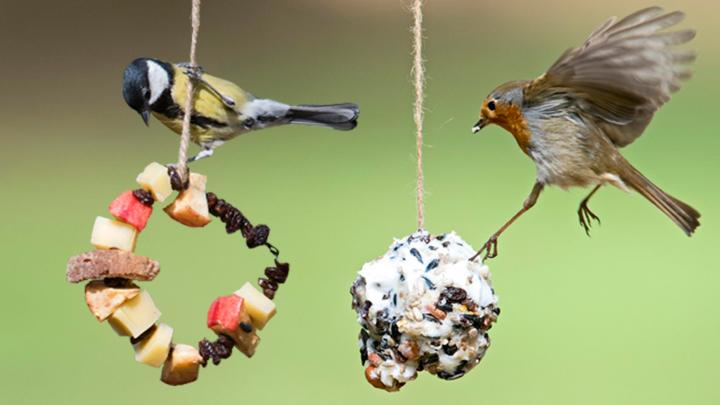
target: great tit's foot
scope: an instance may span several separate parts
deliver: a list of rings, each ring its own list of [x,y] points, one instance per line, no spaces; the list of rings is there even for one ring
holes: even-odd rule
[[[183,62],[176,65],[185,70],[185,74],[189,77],[195,80],[201,80],[201,76],[206,72],[202,66],[194,66],[189,63],[191,62]]]
[[[498,253],[497,245],[498,243],[498,235],[494,233],[489,239],[477,253],[468,260],[473,261],[484,252],[483,260],[491,259],[497,257]]]
[[[188,159],[187,163],[195,162],[196,161],[207,158],[213,155],[214,152],[213,149],[202,149],[198,154]]]
[[[580,205],[577,211],[580,223],[583,228],[588,236],[590,236],[590,229],[592,225],[593,220],[597,221],[598,225],[600,225],[600,219],[597,215],[592,212],[588,206],[588,200],[583,200]]]

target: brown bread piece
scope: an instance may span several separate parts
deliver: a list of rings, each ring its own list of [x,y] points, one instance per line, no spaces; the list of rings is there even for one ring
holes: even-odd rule
[[[72,283],[76,283],[88,280],[93,280],[111,278],[121,278],[140,281],[151,281],[156,277],[160,270],[160,266],[158,262],[147,257],[137,256],[130,252],[112,249],[114,250],[97,250],[72,257],[68,261],[66,275],[67,280]]]

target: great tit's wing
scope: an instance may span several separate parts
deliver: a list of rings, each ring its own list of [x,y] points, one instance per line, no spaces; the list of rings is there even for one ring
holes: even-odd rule
[[[246,117],[242,112],[248,101],[254,99],[253,95],[245,91],[234,83],[201,71],[201,82],[197,83],[193,106],[193,123],[197,123],[206,132],[210,131],[215,136],[227,137],[233,134],[236,129],[243,128]],[[189,78],[181,65],[176,68],[184,70],[176,71],[172,92],[174,101],[182,109],[187,99],[187,82]],[[220,95],[231,100],[233,104],[229,105],[221,99]]]
[[[251,94],[245,91],[234,83],[218,77],[210,75],[200,68],[199,73],[200,80],[197,84],[195,98],[196,96],[195,108],[200,100],[207,103],[214,103],[218,102],[223,105],[215,108],[226,107],[240,113],[243,105],[248,101],[254,98]],[[181,63],[176,65],[176,72],[174,76],[175,81],[173,92],[174,98],[178,105],[184,106],[187,95],[186,90],[187,82],[189,79],[187,72],[188,64]],[[219,95],[230,101],[230,103],[226,103]]]
[[[683,20],[685,14],[679,11],[666,13],[660,7],[651,7],[632,14],[620,20],[612,18],[593,32],[581,47],[567,50],[549,69],[545,74],[531,83],[526,89],[525,100],[531,104],[553,94],[566,94],[576,100],[578,108],[586,115],[596,118],[598,124],[615,144],[620,147],[628,145],[641,135],[658,109],[669,100],[672,93],[680,88],[682,82],[692,75],[687,65],[696,59],[694,52],[679,50],[672,47],[689,41],[696,35],[694,30],[664,31]]]

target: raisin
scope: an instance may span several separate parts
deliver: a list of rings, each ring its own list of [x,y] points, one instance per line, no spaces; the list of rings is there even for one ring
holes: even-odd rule
[[[441,294],[441,299],[444,298],[450,303],[461,303],[467,298],[467,294],[465,290],[460,288],[452,287],[447,287]]]
[[[207,194],[206,192],[206,198],[210,212],[212,213],[218,201],[218,200],[217,196],[213,193],[212,192],[208,192]]]
[[[155,200],[150,192],[144,189],[137,189],[133,191],[133,193],[134,197],[140,202],[144,205],[151,207],[152,207]]]
[[[287,279],[289,272],[290,267],[288,263],[282,263],[275,260],[275,267],[268,267],[265,271],[265,275],[270,279],[280,284],[284,283]]]
[[[270,289],[274,291],[278,290],[278,284],[274,281],[264,278],[259,278],[258,281],[259,286],[264,289]]]
[[[267,288],[263,289],[263,292],[266,297],[270,299],[274,299],[276,292],[276,290],[268,289],[270,288]]]
[[[106,286],[113,288],[124,288],[128,286],[130,282],[128,279],[120,278],[106,278],[102,281],[104,282]]]
[[[246,243],[249,248],[254,248],[260,246],[265,245],[269,236],[270,230],[269,226],[263,225],[258,225],[253,228],[246,237],[247,239]]]

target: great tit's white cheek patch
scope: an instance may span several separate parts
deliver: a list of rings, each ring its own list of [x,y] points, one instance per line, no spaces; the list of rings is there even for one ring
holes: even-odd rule
[[[148,102],[151,106],[169,86],[169,79],[167,71],[154,61],[149,60],[147,61],[148,69],[148,80],[150,88],[150,97]]]

